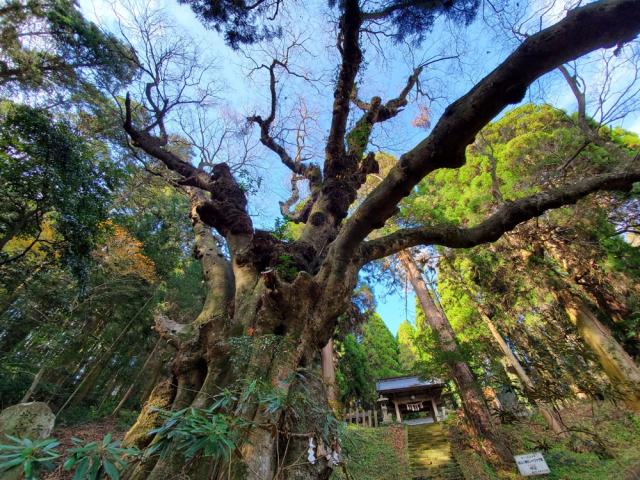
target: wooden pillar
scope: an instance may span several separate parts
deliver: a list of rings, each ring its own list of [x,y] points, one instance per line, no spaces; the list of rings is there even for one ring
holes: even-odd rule
[[[368,410],[367,413],[367,418],[368,426],[371,427],[373,426],[372,421],[372,414],[371,410]]]
[[[399,406],[397,401],[393,401],[395,407],[396,417],[397,422],[400,423],[402,422]]]
[[[438,418],[438,414],[437,405],[434,398],[432,396],[431,401],[431,403],[433,411],[434,419],[434,423],[436,423],[439,421]]]

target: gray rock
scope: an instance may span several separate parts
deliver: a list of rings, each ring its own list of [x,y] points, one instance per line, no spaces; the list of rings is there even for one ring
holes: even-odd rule
[[[47,404],[43,402],[31,402],[14,405],[9,407],[0,412],[0,442],[4,443],[8,439],[3,435],[7,434],[22,438],[29,438],[33,440],[44,439],[49,438],[54,427],[55,420],[55,416]]]

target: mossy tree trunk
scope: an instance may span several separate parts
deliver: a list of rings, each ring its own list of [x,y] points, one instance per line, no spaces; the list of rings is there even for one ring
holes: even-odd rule
[[[321,433],[321,416],[297,411],[295,406],[273,412],[254,402],[251,392],[251,380],[259,380],[271,386],[277,394],[290,399],[301,398],[314,403],[314,409],[328,414],[330,410],[321,368],[319,340],[313,331],[314,315],[327,313],[326,302],[309,276],[302,273],[289,285],[281,283],[277,271],[259,272],[223,254],[210,229],[200,219],[197,210],[200,194],[190,189],[191,215],[195,237],[195,256],[201,260],[207,293],[202,312],[189,324],[179,324],[162,315],[156,316],[156,328],[165,341],[170,342],[177,349],[169,377],[158,384],[150,396],[137,421],[125,437],[125,444],[145,447],[155,440],[145,433],[163,422],[156,409],[177,410],[190,406],[197,408],[210,408],[215,396],[225,387],[245,389],[237,394],[240,399],[226,409],[226,413],[246,422],[242,435],[244,440],[229,461],[202,458],[187,462],[175,449],[165,457],[146,460],[134,469],[131,478],[163,479],[185,474],[197,478],[225,478],[231,470],[238,478],[261,479],[283,476],[290,478],[328,478],[331,471],[324,457],[312,465],[307,460],[307,450],[310,438],[317,446]],[[234,341],[242,341],[240,351],[234,351]]]
[[[636,411],[640,411],[640,369],[633,359],[615,338],[609,328],[602,323],[583,299],[566,285],[556,280],[554,284],[554,294],[565,310],[571,322],[584,342],[594,354],[603,370],[627,406]]]

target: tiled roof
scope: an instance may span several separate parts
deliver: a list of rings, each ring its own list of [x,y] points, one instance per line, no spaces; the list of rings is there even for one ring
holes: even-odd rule
[[[414,388],[442,385],[444,384],[440,379],[425,380],[421,380],[416,376],[404,376],[402,377],[397,377],[381,379],[376,382],[376,391],[379,392],[391,391]]]

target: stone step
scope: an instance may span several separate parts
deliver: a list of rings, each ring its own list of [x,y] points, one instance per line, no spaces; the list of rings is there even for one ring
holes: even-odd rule
[[[463,480],[462,474],[457,464],[451,457],[449,440],[441,424],[427,424],[408,427],[408,453],[413,480]]]

